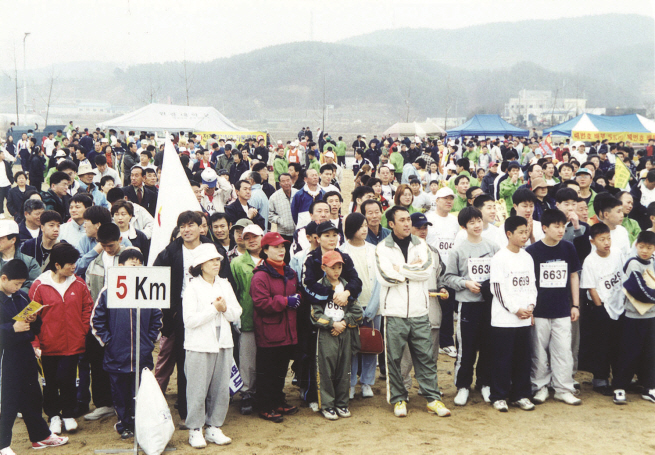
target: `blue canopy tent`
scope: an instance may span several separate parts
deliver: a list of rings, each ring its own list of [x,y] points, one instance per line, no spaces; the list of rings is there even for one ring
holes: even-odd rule
[[[605,116],[589,114],[585,113],[563,123],[544,130],[543,135],[551,134],[554,135],[571,137],[575,140],[590,141],[607,139],[613,142],[623,141],[627,140],[638,143],[645,143],[651,138],[655,138],[655,122],[642,116],[637,114],[633,114],[618,116]]]
[[[460,126],[446,131],[448,137],[471,136],[495,136],[493,137],[503,136],[507,134],[515,136],[528,136],[530,131],[519,128],[505,121],[498,115],[480,115],[475,115],[475,116]]]

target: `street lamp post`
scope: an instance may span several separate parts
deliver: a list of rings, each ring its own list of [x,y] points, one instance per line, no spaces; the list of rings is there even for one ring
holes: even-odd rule
[[[24,80],[23,84],[24,92],[24,122],[27,126],[27,102],[28,104],[27,95],[27,88],[26,65],[26,39],[30,34],[30,32],[25,32],[23,41],[24,53],[24,71],[23,76]]]

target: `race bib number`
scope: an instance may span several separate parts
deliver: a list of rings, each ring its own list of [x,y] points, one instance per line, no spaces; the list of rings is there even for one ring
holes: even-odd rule
[[[611,291],[617,286],[622,284],[621,274],[620,270],[616,272],[602,277],[600,279],[601,286],[606,290]]]
[[[446,257],[451,249],[453,248],[454,243],[454,239],[452,238],[443,238],[439,237],[438,239],[437,237],[436,245],[437,249],[442,257]]]
[[[487,257],[483,258],[468,258],[468,270],[471,280],[478,282],[482,282],[488,280],[490,277],[490,267],[491,257]]]
[[[545,263],[540,264],[540,286],[543,288],[561,288],[566,287],[568,276],[568,264],[564,261],[559,261],[555,262]]]
[[[511,272],[509,275],[509,281],[511,285],[514,292],[527,292],[531,283],[530,281],[530,277],[527,273],[523,272]]]
[[[330,302],[326,304],[324,314],[335,322],[339,322],[343,320],[345,313],[343,307],[337,306],[334,302],[330,301]]]

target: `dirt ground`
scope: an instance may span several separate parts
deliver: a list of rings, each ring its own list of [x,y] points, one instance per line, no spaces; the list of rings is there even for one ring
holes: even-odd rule
[[[455,392],[453,359],[441,354],[438,365],[438,380],[444,394],[444,402],[452,411],[452,417],[440,418],[426,412],[424,399],[419,396],[416,381],[410,393],[409,416],[403,419],[394,417],[392,406],[386,403],[386,382],[378,378],[373,389],[376,397],[363,399],[358,385],[356,398],[351,404],[352,418],[331,422],[303,406],[297,415],[286,417],[284,423],[276,424],[262,420],[255,415],[240,416],[238,400],[232,404],[223,429],[225,434],[233,439],[233,443],[225,448],[211,445],[203,451],[245,454],[293,454],[297,453],[368,454],[425,454],[429,453],[484,454],[528,453],[549,454],[636,454],[655,453],[655,405],[641,399],[639,395],[628,394],[629,405],[615,406],[609,397],[604,397],[591,390],[591,374],[579,373],[576,378],[582,385],[582,406],[573,407],[550,399],[530,413],[511,407],[510,412],[501,414],[484,402],[478,392],[472,391],[468,406],[456,407],[453,403]],[[132,441],[122,441],[113,429],[117,417],[109,417],[93,423],[78,419],[79,429],[66,446],[46,450],[51,455],[77,455],[92,453],[96,450],[132,447]],[[15,423],[12,447],[18,455],[32,453],[24,423],[19,419]],[[169,445],[180,454],[199,453],[188,445],[188,432],[177,429]],[[167,390],[167,399],[177,425],[181,421],[173,406],[176,399],[175,374]],[[293,386],[289,374],[285,391],[291,404],[300,406],[299,389]],[[346,208],[352,189],[352,174],[346,170],[343,190]]]

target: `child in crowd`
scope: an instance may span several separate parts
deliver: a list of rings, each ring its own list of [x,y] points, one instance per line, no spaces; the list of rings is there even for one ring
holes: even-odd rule
[[[39,276],[30,289],[29,294],[30,299],[42,305],[48,305],[41,312],[43,323],[38,339],[42,353],[41,357],[45,382],[43,389],[44,399],[44,412],[50,419],[50,432],[57,434],[61,433],[63,420],[64,429],[69,432],[75,432],[78,426],[74,416],[74,409],[76,405],[76,380],[79,355],[85,352],[85,340],[90,327],[90,319],[93,306],[93,301],[85,281],[74,274],[80,254],[76,248],[66,243],[58,243],[52,248],[49,263],[44,273]]]
[[[581,277],[580,288],[588,290],[588,297],[593,304],[589,315],[592,331],[593,356],[592,371],[594,377],[592,381],[593,389],[602,394],[608,396],[612,396],[612,390],[609,383],[610,369],[616,374],[616,363],[618,359],[618,352],[622,321],[620,317],[624,311],[624,303],[625,297],[622,291],[622,284],[624,280],[622,253],[614,249],[611,231],[609,226],[603,223],[598,223],[590,228],[591,243],[595,248],[584,261]]]
[[[20,290],[29,275],[28,267],[20,259],[14,259],[7,262],[0,271],[0,342],[2,361],[1,376],[0,443],[0,455],[16,455],[10,447],[12,436],[12,429],[18,412],[21,411],[33,449],[38,449],[63,445],[68,442],[68,438],[52,434],[42,416],[42,397],[38,379],[38,365],[31,342],[38,336],[42,326],[41,317],[34,313],[23,320],[12,319],[31,303],[26,293]]]
[[[221,429],[228,411],[230,396],[229,388],[234,346],[230,324],[239,320],[242,313],[242,309],[229,282],[225,279],[218,277],[222,258],[212,243],[202,244],[193,250],[193,264],[189,271],[192,277],[184,292],[184,318],[185,334],[184,347],[186,352],[185,369],[187,380],[187,399],[188,413],[185,423],[189,430],[189,444],[195,448],[206,447],[206,440],[219,445],[231,444],[231,439],[223,434]],[[206,423],[207,428],[203,439],[202,428]]]
[[[536,201],[536,197],[532,191],[526,188],[519,188],[514,193],[512,197],[514,211],[516,215],[525,218],[528,222],[528,226],[530,230],[530,235],[525,245],[530,245],[542,239],[544,236],[541,226],[542,226],[541,222],[534,219],[533,215]]]
[[[458,391],[454,401],[457,406],[466,406],[473,379],[473,372],[477,356],[476,384],[486,402],[490,401],[491,365],[491,348],[489,340],[491,299],[486,299],[482,292],[483,283],[489,281],[491,259],[500,249],[498,245],[482,236],[483,224],[482,213],[476,207],[465,207],[458,215],[458,223],[467,233],[467,238],[449,252],[446,261],[446,274],[444,278],[446,285],[456,291],[456,299],[459,303],[459,321],[457,333],[458,355],[455,366],[455,383]]]
[[[623,211],[623,203],[618,199],[608,193],[600,193],[594,200],[593,204],[595,213],[600,221],[608,226],[610,230],[611,238],[612,250],[621,254],[622,262],[624,262],[628,259],[630,252],[631,244],[629,239],[629,235],[626,228],[622,226],[624,216]]]
[[[483,228],[482,237],[487,239],[497,244],[499,248],[501,248],[507,245],[507,238],[502,232],[502,228],[498,227],[494,224],[496,220],[496,202],[490,195],[482,193],[473,199],[473,207],[479,209],[482,214]],[[466,239],[468,235],[466,229],[460,229],[455,238],[455,246],[459,245],[462,241]]]
[[[490,398],[495,409],[501,412],[508,412],[507,400],[524,410],[534,410],[534,405],[529,399],[531,395],[530,372],[531,361],[530,330],[532,315],[537,300],[537,291],[535,283],[534,264],[532,258],[523,248],[529,236],[528,222],[525,218],[513,216],[505,220],[504,227],[509,244],[497,253],[491,261],[491,285],[494,296],[491,311],[491,338],[493,346],[493,366]]]
[[[643,388],[642,399],[655,403],[655,306],[652,298],[647,300],[646,295],[640,300],[635,297],[648,287],[644,282],[642,274],[646,271],[653,272],[653,255],[655,251],[655,233],[651,231],[642,231],[638,236],[635,243],[637,254],[629,259],[624,268],[626,280],[623,285],[627,295],[625,302],[625,317],[623,324],[616,371],[613,375],[612,386],[614,390],[614,403],[621,405],[628,403],[624,392],[630,385],[635,373],[639,373],[639,378]]]
[[[581,400],[574,396],[573,367],[571,324],[579,319],[579,272],[581,268],[577,253],[572,243],[562,240],[568,217],[558,209],[549,209],[544,211],[541,223],[544,234],[544,238],[525,249],[533,258],[538,293],[534,316],[534,324],[532,334],[533,353],[531,378],[534,395],[533,401],[538,404],[545,402],[549,395],[548,387],[555,388],[554,398],[571,405],[581,405]]]
[[[113,404],[119,419],[114,427],[124,440],[134,436],[135,390],[135,375],[138,367],[140,372],[143,368],[154,369],[152,353],[162,325],[162,312],[158,309],[142,309],[140,317],[140,357],[139,366],[136,365],[136,309],[118,308],[107,308],[107,290],[105,287],[100,294],[94,307],[91,320],[91,329],[94,336],[104,348],[103,369],[109,373]],[[143,266],[144,258],[140,251],[133,246],[121,252],[118,258],[118,266]],[[115,224],[100,227],[101,231]],[[103,232],[99,232],[100,238]]]
[[[348,298],[346,305],[339,305],[331,299],[321,301],[313,298],[311,315],[313,324],[319,327],[317,344],[318,384],[320,405],[322,413],[327,420],[336,420],[340,417],[346,418],[351,416],[348,406],[349,401],[350,375],[352,352],[359,344],[359,336],[356,329],[361,324],[363,319],[361,307],[354,298]],[[341,255],[337,250],[326,252],[322,257],[322,269],[326,274],[319,282],[324,286],[332,288],[335,294],[343,292],[347,285],[347,281],[341,277],[344,262]]]

